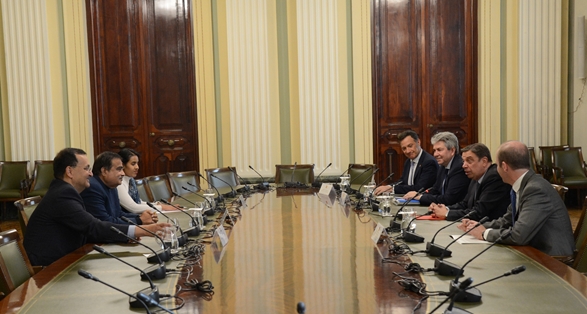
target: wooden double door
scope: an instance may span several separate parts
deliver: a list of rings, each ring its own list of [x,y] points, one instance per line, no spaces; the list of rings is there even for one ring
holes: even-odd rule
[[[477,141],[477,8],[476,0],[399,0],[395,1],[373,0],[373,89],[374,135],[375,163],[382,169],[378,173],[379,181],[394,171],[393,181],[401,176],[405,159],[396,136],[401,132],[410,129],[418,132],[424,150],[432,153],[431,136],[442,131],[451,131],[458,137],[461,148]]]
[[[195,170],[198,164],[195,88],[192,31],[190,0],[86,0],[91,81],[94,146],[96,153],[104,151],[117,151],[125,147],[134,149],[141,153],[139,177],[173,171]]]

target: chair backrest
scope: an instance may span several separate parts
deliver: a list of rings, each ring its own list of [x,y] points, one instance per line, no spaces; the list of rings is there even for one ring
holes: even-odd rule
[[[541,172],[544,178],[548,180],[550,182],[552,182],[552,149],[568,148],[570,146],[566,145],[559,145],[557,146],[539,146],[539,147],[541,154]]]
[[[528,147],[529,157],[530,161],[530,165],[532,169],[535,173],[541,174],[541,170],[537,163],[534,147]]]
[[[18,233],[14,228],[0,233],[0,292],[6,295],[22,284],[34,274],[32,267],[20,240]]]
[[[20,196],[12,195],[6,198],[14,198],[16,199],[23,198],[25,193],[24,190],[25,186],[29,179],[28,166],[29,161],[14,161],[10,162],[6,161],[0,161],[0,190],[12,190],[17,191]]]
[[[22,232],[24,234],[26,234],[26,229],[30,218],[37,206],[41,200],[41,196],[34,196],[23,199],[14,202],[15,207],[18,209],[19,215],[19,222],[21,226]]]
[[[152,195],[154,201],[162,199],[169,200],[172,198],[172,194],[168,179],[167,180],[167,175],[154,175],[156,176],[151,176],[143,178],[144,182],[146,183],[151,195]]]
[[[299,182],[304,184],[308,184],[314,181],[314,164],[299,164],[295,166],[295,172],[294,169],[294,165],[275,165],[276,168],[275,183],[295,182]]]
[[[186,171],[184,172],[170,172],[166,174],[169,180],[172,191],[180,195],[190,193],[182,188],[182,186],[192,191],[196,191],[200,189],[198,171]],[[197,188],[193,187],[196,186]]]
[[[140,199],[144,201],[154,202],[153,196],[150,193],[150,191],[144,179],[135,179],[136,184]]]
[[[48,189],[50,184],[54,178],[53,164],[53,160],[36,160],[34,169],[33,174],[33,181],[29,190],[28,196],[44,196]]]
[[[587,178],[585,173],[584,162],[582,154],[581,148],[577,147],[570,147],[572,148],[560,149],[551,149],[552,159],[552,168],[557,167],[563,170],[564,177]],[[561,181],[559,177],[559,179],[556,183],[561,184],[565,181]],[[554,173],[556,174],[556,170]]]
[[[237,176],[235,173],[237,168],[231,167],[235,171],[233,172],[227,167],[223,168],[219,168],[205,169],[208,181],[212,184],[217,188],[228,187],[228,186],[235,187],[240,184]]]
[[[348,172],[350,177],[350,185],[357,184],[362,184],[366,179],[368,183],[373,174],[373,173],[376,168],[376,164],[349,164]]]

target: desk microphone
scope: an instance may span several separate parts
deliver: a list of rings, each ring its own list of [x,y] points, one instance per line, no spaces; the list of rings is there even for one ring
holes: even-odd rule
[[[154,306],[159,308],[165,312],[172,314],[174,313],[170,311],[170,310],[160,305],[158,301],[145,294],[141,292],[138,292],[136,297],[149,306]]]
[[[156,238],[160,240],[161,244],[164,248],[155,255],[148,254],[147,259],[150,264],[151,263],[158,263],[159,260],[166,262],[170,260],[171,258],[170,248],[165,246],[163,240],[160,236],[153,232],[139,225],[138,225],[131,220],[126,217],[123,216],[120,218],[131,224],[151,234]]]
[[[144,271],[139,268],[116,256],[107,251],[103,248],[97,245],[93,245],[93,249],[102,254],[106,255],[115,259],[127,265],[140,272],[142,280],[148,280],[150,284],[150,288],[148,288],[138,291],[142,293],[146,292],[149,296],[151,298],[155,300],[159,301],[159,291],[157,286],[155,286],[149,275]],[[141,307],[142,305],[137,306]]]
[[[443,313],[446,314],[467,314],[465,313],[471,314],[471,312],[458,308],[453,308],[454,304],[454,298],[456,294],[460,291],[467,289],[467,287],[469,287],[473,281],[474,280],[470,277],[469,277],[461,283],[455,291],[450,293],[449,294],[446,299],[441,302],[437,307],[432,310],[429,314],[433,314],[436,310],[450,299],[451,300],[450,304],[447,308]]]
[[[164,279],[166,276],[166,268],[164,263],[159,259],[159,264],[151,266],[144,271],[149,274],[152,279]],[[114,226],[111,226],[110,229],[115,232],[140,245],[150,250],[153,254],[159,258],[157,254],[153,249],[137,240],[130,237],[118,229]],[[153,270],[149,269],[153,267]]]
[[[435,272],[442,276],[460,276],[463,274],[463,270],[456,265],[452,263],[443,260],[444,256],[444,251],[446,251],[450,245],[454,244],[455,242],[463,237],[489,219],[487,216],[485,216],[471,228],[459,236],[447,245],[440,257],[435,260],[434,269]]]
[[[315,179],[313,183],[312,182],[312,187],[321,187],[322,183],[317,181],[327,168],[328,169],[332,164],[332,162],[330,162],[319,174]]]
[[[204,214],[209,216],[214,214],[215,206],[212,202],[205,197],[196,193],[196,192],[190,190],[183,186],[181,188],[205,200],[209,205],[210,206],[208,210],[204,212]],[[186,201],[195,206],[195,203],[183,197],[178,194],[174,194],[174,196],[178,197]],[[163,199],[159,200],[163,202],[165,202],[163,203],[176,207],[167,201]],[[205,224],[207,224],[207,219],[205,219]]]
[[[365,174],[367,173],[375,167],[371,166],[361,172],[358,176],[351,180],[349,180],[349,187],[361,177]],[[355,192],[351,189],[350,188],[351,192]]]
[[[94,276],[90,273],[82,269],[78,269],[78,274],[84,278],[92,280],[100,283],[108,287],[124,294],[128,296],[129,298],[129,303],[131,307],[144,307],[148,314],[152,314],[151,313],[148,306],[143,301],[138,298],[138,296],[134,296],[129,293],[111,285],[101,280]]]
[[[437,231],[434,235],[431,241],[426,244],[426,251],[427,255],[435,257],[441,256],[439,255],[443,254],[447,257],[451,256],[452,252],[443,247],[436,244],[434,244],[435,238],[439,233],[441,231],[445,229],[450,226],[462,221],[465,218],[467,218],[475,212],[477,211],[475,209],[467,214],[460,218],[454,221],[449,224],[444,226]]]
[[[295,162],[293,168],[291,175],[291,177],[289,182],[284,182],[284,187],[287,188],[304,188],[308,187],[306,185],[301,183],[302,182],[294,182],[294,178],[295,172],[297,168],[297,162]]]
[[[394,175],[394,172],[391,173],[384,179],[378,184],[374,187],[376,188],[380,186]],[[394,186],[402,183],[403,181],[401,181],[401,180],[397,182],[391,185]]]
[[[426,213],[421,215],[418,215],[410,220],[407,225],[408,227],[407,229],[403,231],[402,237],[404,241],[404,242],[411,243],[421,243],[424,241],[424,237],[415,233],[415,229],[414,232],[410,231],[410,227],[413,221],[420,217],[432,214],[432,211],[430,211]]]
[[[394,218],[390,223],[390,229],[391,231],[396,230],[400,230],[401,228],[401,223],[396,222],[398,217],[399,217],[399,213],[402,212],[404,207],[408,205],[411,201],[421,194],[426,190],[430,189],[421,188],[414,196],[405,201],[395,214]]]
[[[483,282],[458,293],[455,297],[456,302],[480,302],[482,296],[480,290],[476,289],[475,287],[485,283],[502,277],[511,275],[513,273],[508,273],[485,282]],[[495,241],[488,246],[470,259],[460,268],[459,274],[464,272],[464,268],[471,262],[479,256],[491,248],[496,244],[504,239],[508,238],[511,234],[511,228],[509,231],[503,234]],[[459,276],[455,276],[455,280],[451,281],[450,288],[451,293],[458,284],[458,280]],[[515,274],[523,271],[518,271],[518,267],[511,271]],[[523,267],[525,271],[525,266],[520,266]]]
[[[210,173],[210,176],[217,179],[218,180],[226,184],[231,190],[230,192],[224,194],[225,197],[233,198],[236,197],[237,193],[234,189],[229,183],[215,175],[216,174]]]
[[[237,173],[236,169],[229,166],[227,168],[235,174],[239,180],[243,182],[244,186],[243,188],[237,189],[237,192],[246,192],[250,191],[250,188],[245,180]]]
[[[249,164],[249,168],[252,170],[261,178],[262,182],[257,185],[257,189],[262,190],[267,190],[269,187],[269,183],[265,180],[261,174],[250,165]]]
[[[214,185],[204,177],[201,173],[197,172],[198,176],[202,178],[202,179],[208,183],[209,187],[211,187],[215,190],[218,195],[218,196],[216,199],[217,202],[224,202],[224,198],[223,196],[216,187],[215,185]],[[189,184],[190,186],[194,186],[193,184]]]
[[[188,228],[184,230],[180,227],[179,223],[175,224],[175,220],[166,215],[163,211],[157,208],[151,203],[147,201],[147,205],[149,206],[162,215],[167,218],[170,222],[174,224],[175,227],[179,229],[180,233],[182,234],[181,238],[183,238],[182,240],[178,239],[178,242],[183,244],[187,243],[187,236],[198,236],[200,232],[199,228],[197,226],[194,221],[194,218],[176,206],[166,202],[166,204],[170,205],[177,209],[181,212],[189,216],[192,220],[192,224],[193,226]],[[174,195],[177,193],[173,193]]]

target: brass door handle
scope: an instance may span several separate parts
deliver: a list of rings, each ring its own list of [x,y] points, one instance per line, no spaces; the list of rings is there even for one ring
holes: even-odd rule
[[[123,140],[122,142],[120,142],[118,146],[121,148],[123,148],[127,145],[126,144]]]
[[[173,140],[168,140],[167,144],[170,146],[173,146],[175,143],[175,141]]]

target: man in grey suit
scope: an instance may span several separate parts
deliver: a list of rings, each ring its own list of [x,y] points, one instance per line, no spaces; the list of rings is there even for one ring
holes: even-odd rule
[[[500,243],[512,245],[529,245],[551,256],[572,256],[575,246],[570,219],[566,208],[562,200],[549,182],[530,170],[528,149],[525,144],[517,141],[509,141],[502,144],[497,152],[498,172],[504,182],[512,185],[511,202],[505,215],[501,217],[476,228],[469,233],[477,238],[493,242],[504,234],[512,230],[510,237],[501,240]],[[464,219],[459,228],[464,231],[472,228],[478,222],[471,220]]]

